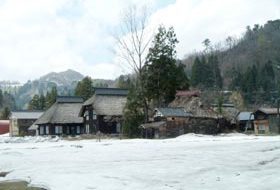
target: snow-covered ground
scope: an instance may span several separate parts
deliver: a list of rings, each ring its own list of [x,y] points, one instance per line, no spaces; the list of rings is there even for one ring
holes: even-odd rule
[[[41,140],[31,138],[23,140],[14,140],[6,136],[0,136],[0,171],[12,171],[5,177],[0,179],[0,181],[17,179],[29,181],[34,185],[45,187],[51,190],[81,190],[88,189],[113,190],[117,189],[124,190],[152,189],[162,190],[179,189],[216,190],[266,190],[278,190],[280,186],[280,136],[248,136],[240,134],[234,134],[214,136],[197,135],[189,134],[174,139],[160,140],[145,140],[141,139],[127,140],[104,140],[98,143],[94,140],[68,141],[47,139]]]

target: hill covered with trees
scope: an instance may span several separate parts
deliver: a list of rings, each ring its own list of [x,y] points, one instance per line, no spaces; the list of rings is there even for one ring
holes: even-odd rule
[[[241,92],[243,96],[248,104],[274,104],[279,93],[280,89],[280,80],[279,76],[280,72],[280,20],[276,20],[272,21],[269,21],[265,24],[263,26],[256,24],[253,27],[247,26],[245,33],[241,38],[228,37],[223,43],[219,43],[215,45],[211,45],[211,41],[208,39],[204,40],[205,50],[188,56],[183,62],[188,70],[187,71],[190,76],[192,86],[201,89],[221,89]]]

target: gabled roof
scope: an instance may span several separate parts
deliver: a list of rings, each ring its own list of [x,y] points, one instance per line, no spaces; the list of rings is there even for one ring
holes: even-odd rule
[[[163,108],[157,108],[154,110],[160,112],[163,116],[164,117],[183,117],[192,116],[192,114],[185,111],[184,108],[178,107],[167,107]]]
[[[10,117],[12,119],[37,119],[45,112],[41,111],[12,111]]]
[[[92,106],[94,111],[97,115],[118,116],[124,115],[123,114],[123,112],[126,104],[128,91],[127,89],[111,88],[95,88],[95,94],[90,98],[86,101],[84,103],[79,115],[82,116],[84,112],[86,106]]]
[[[253,112],[240,112],[237,117],[237,120],[242,121],[254,120],[254,117]]]
[[[82,106],[82,102],[78,101],[81,98],[77,98],[77,100],[73,100],[76,98],[74,97],[63,97],[63,101],[57,101],[35,122],[36,125],[41,124],[79,124],[83,122],[83,121],[82,117],[79,117],[79,112]]]
[[[259,111],[269,115],[273,115],[278,113],[277,110],[277,108],[258,108],[260,109],[256,110],[256,112]]]

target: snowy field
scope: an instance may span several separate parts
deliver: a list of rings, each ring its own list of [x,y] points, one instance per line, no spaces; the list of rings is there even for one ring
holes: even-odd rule
[[[263,137],[247,136],[240,134],[233,134],[214,136],[195,135],[191,134],[172,139],[162,140],[144,140],[140,139],[130,140],[104,140],[100,142],[93,140],[71,141],[64,141],[57,139],[31,138],[13,138],[0,136],[0,171],[11,171],[8,175],[0,180],[25,180],[34,185],[52,190],[91,190],[95,189],[104,190],[155,190],[185,189],[190,190],[194,189],[201,190],[276,190],[280,189],[280,136]]]

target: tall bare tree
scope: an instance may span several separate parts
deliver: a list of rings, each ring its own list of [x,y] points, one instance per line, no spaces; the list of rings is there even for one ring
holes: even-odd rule
[[[148,121],[148,109],[149,101],[144,95],[143,72],[143,68],[147,61],[147,57],[146,57],[150,43],[153,37],[153,32],[149,31],[147,25],[149,15],[146,7],[139,8],[135,6],[131,6],[126,10],[121,24],[119,29],[120,33],[114,37],[117,42],[118,48],[117,52],[122,61],[124,61],[123,64],[128,67],[135,72],[137,80],[136,81],[136,86],[138,90],[142,100],[145,118],[145,121]]]

